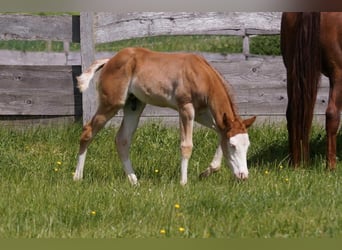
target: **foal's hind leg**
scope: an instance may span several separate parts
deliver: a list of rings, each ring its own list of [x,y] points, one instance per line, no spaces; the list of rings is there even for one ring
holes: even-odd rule
[[[92,140],[99,130],[101,130],[109,119],[113,117],[119,108],[119,107],[116,109],[112,108],[108,108],[102,107],[100,106],[90,122],[87,123],[83,128],[82,134],[81,135],[79,152],[78,157],[78,161],[73,179],[76,181],[77,180],[81,180],[83,177],[83,173],[87,149]]]
[[[136,185],[138,182],[131,162],[129,158],[129,151],[131,143],[132,137],[137,127],[139,120],[141,114],[144,109],[146,104],[141,102],[133,96],[127,102],[124,108],[124,116],[119,130],[116,136],[116,140],[117,150],[123,166],[125,172],[128,177],[131,184]]]
[[[336,149],[337,145],[336,144],[337,134],[340,122],[340,115],[342,108],[342,72],[340,77],[330,78],[330,82],[329,101],[328,106],[326,112],[326,123],[327,145],[327,165],[328,169],[333,170],[336,168]]]

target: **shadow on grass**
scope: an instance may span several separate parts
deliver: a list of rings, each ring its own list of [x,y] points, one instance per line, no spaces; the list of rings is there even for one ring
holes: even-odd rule
[[[289,166],[289,161],[290,159],[288,143],[287,132],[286,133],[286,137],[282,139],[277,138],[268,140],[261,145],[258,145],[251,155],[248,158],[248,165],[252,167],[256,167],[267,164],[268,165],[274,166],[282,164],[283,165]],[[314,128],[310,138],[310,160],[311,164],[307,167],[314,167],[318,164],[315,163],[325,163],[326,155],[326,134],[324,128]],[[342,157],[342,134],[341,129],[337,136],[337,150],[336,150],[338,162]],[[257,141],[254,143],[258,143]]]

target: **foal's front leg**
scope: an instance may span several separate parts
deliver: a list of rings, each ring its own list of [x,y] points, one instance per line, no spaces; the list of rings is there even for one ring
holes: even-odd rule
[[[180,184],[184,186],[187,182],[187,175],[188,163],[192,153],[193,143],[192,138],[194,119],[194,109],[193,104],[189,103],[179,108],[180,121],[181,143],[181,177]]]
[[[209,167],[202,172],[199,177],[202,178],[200,179],[205,178],[209,176],[213,173],[218,171],[221,167],[221,165],[223,154],[220,142],[216,150],[214,157],[209,166]],[[195,120],[199,123],[208,128],[216,130],[216,126],[210,110],[205,110],[207,111],[197,115],[196,116]],[[221,142],[221,138],[220,133],[218,133],[219,139],[218,141]]]
[[[214,157],[208,168],[203,171],[200,175],[199,177],[202,179],[203,178],[205,178],[209,176],[213,173],[218,172],[221,167],[221,165],[223,154],[222,150],[221,145],[219,145],[216,150]]]

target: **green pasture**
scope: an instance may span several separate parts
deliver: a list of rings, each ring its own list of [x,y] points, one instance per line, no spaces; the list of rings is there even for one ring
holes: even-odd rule
[[[137,130],[131,150],[132,159],[141,185],[132,188],[124,174],[116,152],[114,140],[117,128],[108,128],[100,132],[89,149],[86,163],[84,181],[74,182],[72,178],[75,166],[81,125],[77,124],[54,127],[38,127],[26,129],[0,128],[0,191],[0,238],[187,238],[292,238],[313,237],[326,238],[342,236],[342,176],[342,167],[340,162],[336,172],[326,172],[324,165],[324,130],[318,127],[314,127],[312,145],[312,161],[309,166],[295,170],[287,166],[287,134],[285,126],[264,125],[250,129],[251,146],[248,157],[250,173],[249,181],[239,182],[234,179],[229,169],[224,165],[220,171],[207,179],[199,180],[197,175],[209,165],[216,147],[216,135],[213,131],[197,126],[194,135],[194,149],[189,168],[189,183],[184,187],[180,186],[179,181],[180,171],[179,132],[177,127],[167,127],[158,122],[148,122]]]
[[[143,47],[158,51],[200,51],[225,54],[232,53],[242,53],[242,38],[237,36],[224,36],[202,35],[191,35],[187,36],[170,36],[146,37],[120,41],[111,43],[100,44],[96,45],[96,51],[117,51],[126,47]],[[280,38],[277,34],[270,36],[257,36],[251,38],[250,47],[250,53],[264,55],[280,55]],[[8,41],[0,41],[0,49],[5,49],[27,51],[46,51],[49,47],[47,41],[30,41],[10,40]],[[51,50],[56,52],[63,51],[63,42],[51,41]],[[76,43],[71,43],[69,48],[73,51],[79,50],[80,46]]]
[[[145,37],[114,42],[96,45],[96,51],[117,51],[123,48],[131,46],[134,47],[143,47],[158,51],[200,51],[227,54],[228,53],[242,53],[242,37],[238,36],[210,35],[183,35],[181,36],[167,36]],[[5,49],[27,51],[46,51],[50,49],[53,51],[58,52],[63,51],[63,42],[51,41],[51,45],[46,41],[42,41],[0,40],[0,49]],[[250,41],[250,54],[271,55],[280,55],[280,35],[261,35],[259,36],[251,36]],[[79,12],[38,12],[36,13],[21,13],[23,14],[47,16],[58,15],[79,15]],[[80,50],[80,45],[77,43],[70,43],[70,50],[75,51]]]
[[[287,132],[285,124],[263,125],[251,128],[249,132],[251,145],[248,156],[250,178],[244,182],[237,182],[223,162],[222,170],[205,180],[199,180],[198,176],[210,163],[217,145],[217,137],[213,131],[197,126],[194,133],[194,150],[189,166],[189,180],[185,188],[179,185],[180,169],[179,132],[177,127],[167,127],[155,120],[140,126],[134,138],[131,154],[140,183],[139,187],[132,187],[125,176],[115,148],[114,138],[118,128],[108,128],[101,131],[95,139],[88,152],[83,181],[75,183],[72,178],[75,169],[79,137],[83,127],[78,123],[67,125],[20,128],[0,127],[0,238],[228,238],[329,238],[342,236],[342,165],[339,161],[336,172],[327,172],[324,165],[325,149],[325,130],[315,125],[312,134],[312,161],[308,166],[295,170],[288,166]],[[224,53],[242,53],[242,40],[237,37],[213,36],[176,36],[174,37],[142,38],[97,46],[97,50],[110,50],[115,51],[127,46],[141,46],[162,51],[200,51]],[[279,36],[260,36],[251,38],[251,53],[279,55]],[[49,47],[46,42],[0,41],[0,49],[11,49],[27,51],[44,51]],[[50,45],[53,51],[62,51],[62,43],[54,42]],[[80,46],[74,43],[71,48],[76,51]],[[337,141],[342,142],[341,132]],[[340,147],[337,156],[342,157]]]

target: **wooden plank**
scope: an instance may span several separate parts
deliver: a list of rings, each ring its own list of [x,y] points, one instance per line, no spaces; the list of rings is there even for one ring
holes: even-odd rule
[[[81,54],[79,51],[64,53],[66,52],[31,52],[8,50],[0,50],[0,65],[12,65],[35,66],[62,66],[60,65],[69,66],[78,66],[82,64],[81,59]],[[223,54],[215,53],[197,52],[193,52],[203,56],[208,60],[215,61],[225,61],[227,62],[240,61],[245,59],[245,55],[241,54]],[[95,59],[110,58],[117,53],[113,51],[111,52],[95,52]],[[169,52],[172,53],[178,53],[176,52]]]
[[[29,126],[52,126],[70,124],[74,123],[78,120],[76,117],[72,116],[46,116],[38,115],[30,116],[23,115],[19,116],[0,116],[0,126],[7,126],[13,128],[13,127],[20,128],[26,128]]]
[[[0,38],[2,40],[46,40],[67,41],[72,42],[70,41],[76,40],[76,36],[73,40],[73,28],[75,29],[76,25],[73,26],[72,16],[36,16],[17,14],[0,14],[0,31],[1,29]]]
[[[25,67],[27,66],[0,66],[0,115],[75,115],[75,92],[72,72],[72,68],[69,66],[42,67],[36,66]]]
[[[286,73],[281,56],[273,57],[252,57],[247,60],[241,55],[233,57],[226,57],[223,55],[207,53],[202,53],[212,66],[218,70],[228,82],[232,91],[234,101],[237,105],[240,114],[245,116],[254,115],[260,116],[279,117],[285,116],[287,103],[286,80]],[[170,109],[153,107],[148,105],[142,114],[142,118],[161,118],[171,119],[173,116],[177,121],[178,113]],[[328,87],[329,85],[327,77],[323,77],[318,94],[315,111],[316,115],[324,115],[327,103],[328,95]],[[114,118],[116,122],[121,119],[122,112],[119,112],[118,118]]]
[[[117,14],[102,12],[95,15],[95,39],[96,43],[102,43],[115,41],[139,37],[165,35],[180,35],[203,34],[214,35],[218,34],[223,35],[236,35],[245,36],[245,29],[252,30],[259,30],[272,32],[280,30],[280,26],[281,12],[208,12],[204,13],[200,12],[135,12],[124,14]]]
[[[286,72],[281,57],[262,57],[247,61],[244,60],[227,62],[223,61],[212,61],[208,59],[211,65],[217,69],[222,74],[229,84],[232,91],[232,95],[241,115],[246,115],[279,116],[285,115],[287,103],[286,80]],[[319,90],[316,103],[315,114],[325,114],[328,96],[329,84],[327,77],[322,77],[322,81]],[[177,112],[166,109],[158,108],[147,106],[142,116],[151,117],[177,116]]]
[[[95,59],[95,49],[94,26],[94,14],[91,12],[81,12],[80,20],[81,44],[82,71],[84,71],[92,64]],[[97,98],[96,87],[92,80],[89,85],[89,87],[83,94],[83,123],[86,123],[96,111],[98,104]]]
[[[81,59],[80,52],[27,52],[23,51],[5,50],[0,50],[0,65],[21,65],[28,66],[32,65],[51,66],[57,66],[66,65],[64,66],[81,65]]]
[[[234,94],[237,105],[241,114],[270,115],[284,115],[286,110],[287,101],[286,82],[286,72],[281,57],[262,57],[245,61],[225,63],[227,62],[210,62],[224,77],[230,84]],[[324,115],[328,97],[328,88],[329,84],[327,78],[323,76],[318,95],[315,109],[315,113]]]

